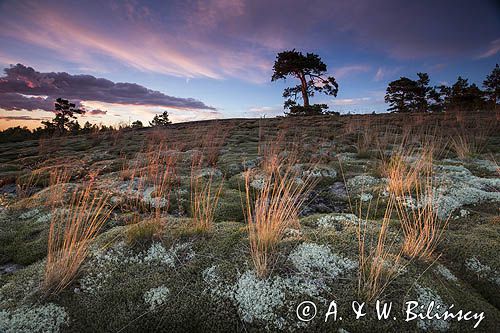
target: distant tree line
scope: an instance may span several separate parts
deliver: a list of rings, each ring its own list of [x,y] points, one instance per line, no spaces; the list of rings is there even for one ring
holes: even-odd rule
[[[55,117],[49,121],[42,121],[43,127],[39,127],[33,130],[31,130],[26,127],[17,126],[8,128],[0,132],[0,143],[11,142],[16,142],[47,137],[69,135],[86,134],[104,132],[129,128],[136,129],[144,127],[141,121],[137,120],[128,125],[121,125],[117,127],[102,125],[91,124],[87,120],[82,127],[76,119],[77,114],[84,115],[85,111],[77,108],[75,104],[62,98],[58,98],[55,103]],[[168,113],[169,112],[165,111],[163,113],[154,117],[148,124],[152,127],[163,127],[171,124]]]
[[[390,82],[387,88],[385,98],[385,102],[389,104],[388,111],[397,112],[425,112],[458,111],[498,110],[500,102],[500,69],[498,63],[483,82],[482,91],[475,83],[469,84],[468,80],[459,76],[456,82],[450,86],[443,85],[435,86],[429,86],[430,81],[428,73],[417,73],[418,80],[413,80],[406,77]]]

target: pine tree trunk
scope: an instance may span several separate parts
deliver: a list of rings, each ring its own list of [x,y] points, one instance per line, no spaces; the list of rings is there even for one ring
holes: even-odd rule
[[[309,97],[307,91],[307,83],[304,74],[300,75],[300,76],[302,91],[302,95],[304,103],[304,107],[308,107],[310,106],[309,101]]]

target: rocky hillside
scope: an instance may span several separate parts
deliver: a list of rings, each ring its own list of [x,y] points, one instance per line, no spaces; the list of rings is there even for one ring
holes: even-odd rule
[[[480,321],[475,331],[492,332],[500,326],[500,181],[500,125],[494,113],[460,114],[335,116],[262,119],[235,119],[175,124],[166,128],[129,129],[0,145],[0,332],[212,332],[305,331],[309,332],[426,331],[468,332]],[[246,187],[257,193],[265,182],[264,161],[271,145],[279,156],[296,156],[294,170],[315,184],[306,192],[299,219],[286,228],[273,250],[269,272],[264,277],[255,269],[249,238]],[[57,293],[44,290],[49,239],[56,217],[71,210],[72,193],[91,182],[93,192],[106,199],[108,214],[72,281]],[[431,175],[433,194],[423,201],[414,187],[407,203],[408,212],[418,212],[421,205],[430,205],[438,226],[439,239],[429,257],[412,256],[403,251],[406,237],[402,212],[396,209],[387,216],[393,176],[387,172],[396,155],[402,157],[407,169],[418,162],[427,146],[432,146]],[[215,190],[213,225],[202,230],[193,226],[193,180],[200,180]],[[417,301],[426,308],[434,300],[433,314],[454,305],[450,312],[461,310],[484,314],[484,319],[446,320],[416,318],[405,322],[408,301]],[[376,299],[393,305],[390,319],[377,320]],[[315,302],[317,313],[316,318],[303,318],[311,312],[296,309],[304,301]],[[356,319],[351,301],[365,302],[366,316]],[[332,300],[338,302],[337,320],[326,314]],[[375,259],[383,261],[377,279],[370,269]],[[384,256],[377,257],[377,243],[384,232]],[[169,168],[168,179],[158,182],[158,175]],[[244,183],[247,170],[256,171],[251,179]],[[370,285],[370,281],[383,284],[383,289]],[[378,290],[372,298],[366,291]],[[201,162],[194,168],[195,157]]]

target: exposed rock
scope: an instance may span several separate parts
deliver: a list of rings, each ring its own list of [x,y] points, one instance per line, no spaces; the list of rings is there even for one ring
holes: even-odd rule
[[[24,266],[18,264],[12,263],[8,263],[6,264],[0,265],[0,275],[5,274],[10,274],[14,273],[19,270],[23,268]]]

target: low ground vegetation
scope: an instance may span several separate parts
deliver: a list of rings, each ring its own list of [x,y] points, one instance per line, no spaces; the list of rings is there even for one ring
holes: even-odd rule
[[[320,318],[304,323],[297,320],[295,309],[304,300],[314,301],[323,313],[334,298],[345,309],[353,299],[372,307],[377,299],[393,303],[393,308],[403,308],[404,302],[411,300],[484,312],[485,317],[476,331],[493,332],[500,321],[499,209],[500,183],[497,163],[500,159],[500,125],[492,111],[459,115],[435,114],[328,116],[207,121],[71,136],[2,144],[0,150],[0,332],[98,332],[175,331],[406,331],[470,331],[472,322],[414,320],[357,320],[347,313],[341,322]]]

